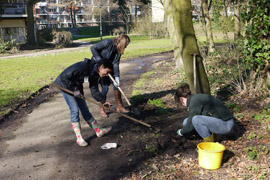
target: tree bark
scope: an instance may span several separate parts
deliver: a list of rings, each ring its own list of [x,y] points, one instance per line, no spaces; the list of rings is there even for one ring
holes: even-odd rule
[[[241,27],[240,12],[239,5],[239,1],[238,1],[234,8],[234,13],[235,27],[234,36],[234,40],[236,40],[241,37]]]
[[[209,42],[209,52],[214,52],[215,50],[215,48],[213,36],[211,24],[211,21],[208,9],[208,0],[202,0],[202,11],[205,23],[207,35],[209,37],[207,38]]]
[[[164,2],[165,18],[166,18],[167,26],[168,31],[173,45],[174,56],[175,60],[176,69],[178,69],[183,66],[183,60],[181,55],[180,57],[180,51],[179,46],[177,40],[177,34],[176,34],[173,20],[172,5],[172,4],[171,0],[168,0]]]
[[[199,55],[196,59],[197,63],[196,79],[197,79],[196,83],[197,87],[196,92],[199,93],[205,93],[210,94],[210,88],[209,84],[200,53],[196,38],[192,20],[191,5],[191,0],[171,0],[173,19],[174,29],[175,35],[176,35],[180,53],[180,57],[183,61],[185,73],[189,84],[193,93],[194,93],[194,79],[193,62],[193,58],[191,52]],[[165,8],[167,13],[170,10]]]
[[[35,2],[36,1],[32,1],[28,0],[27,3],[27,14],[28,18],[27,25],[27,44],[35,46],[34,45],[36,44],[35,33],[35,26],[33,10],[33,6]]]

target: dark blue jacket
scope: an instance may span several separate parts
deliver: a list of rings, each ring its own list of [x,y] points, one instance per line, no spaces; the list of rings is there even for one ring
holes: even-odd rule
[[[120,73],[119,66],[121,54],[118,53],[117,50],[115,43],[110,39],[105,39],[107,40],[103,40],[98,43],[94,44],[91,48],[92,55],[94,56],[91,58],[97,62],[101,60],[102,59],[110,60],[113,65],[113,73],[114,77],[120,77]]]
[[[63,71],[56,79],[53,83],[58,85],[69,90],[74,91],[76,86],[80,91],[82,95],[84,95],[83,88],[84,78],[88,76],[89,86],[92,95],[94,99],[102,103],[105,103],[106,99],[105,98],[100,92],[98,88],[98,84],[100,79],[100,76],[95,72],[93,70],[95,63],[95,62],[89,59],[85,58],[85,60],[83,61],[78,62],[70,66]]]

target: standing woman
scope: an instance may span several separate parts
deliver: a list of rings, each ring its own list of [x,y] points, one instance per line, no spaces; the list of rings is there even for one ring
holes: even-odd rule
[[[192,95],[188,84],[184,83],[180,84],[175,94],[175,100],[176,104],[188,107],[188,112],[189,110],[188,116],[183,122],[183,128],[178,130],[177,134],[181,136],[186,136],[194,130],[196,130],[199,135],[207,142],[211,142],[215,141],[215,134],[225,134],[229,133],[232,129],[234,125],[234,121],[233,116],[223,103],[219,100],[208,94],[196,94]]]
[[[98,62],[102,59],[105,59],[109,61],[113,64],[113,70],[112,74],[115,80],[118,84],[120,87],[120,76],[119,65],[121,56],[124,52],[125,48],[127,47],[130,42],[130,38],[126,35],[121,35],[116,38],[112,39],[107,39],[100,42],[96,44],[91,47],[91,51],[93,55],[91,59],[97,62]],[[123,103],[122,101],[121,94],[116,85],[114,85],[114,94],[118,112],[126,113],[129,112],[128,110],[123,107]],[[102,89],[102,93],[105,98],[108,92],[109,86],[111,83],[109,77],[103,77],[101,81]],[[108,117],[106,113],[102,107],[100,107],[99,110],[99,114],[104,117]]]

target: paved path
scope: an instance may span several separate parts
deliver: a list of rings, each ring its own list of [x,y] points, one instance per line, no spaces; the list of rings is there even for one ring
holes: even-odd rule
[[[86,123],[81,119],[83,136],[91,145],[84,148],[78,146],[75,142],[75,136],[70,124],[69,111],[62,95],[59,93],[47,101],[41,104],[37,107],[29,114],[23,117],[17,119],[11,124],[7,125],[4,123],[0,125],[0,133],[2,125],[2,131],[0,139],[0,179],[3,180],[15,179],[22,180],[32,179],[41,180],[61,179],[102,180],[116,179],[120,176],[125,176],[125,164],[119,164],[118,161],[123,159],[128,163],[128,157],[124,157],[121,153],[127,146],[122,138],[124,135],[117,131],[115,125],[119,120],[118,114],[111,114],[110,118],[102,119],[98,114],[98,108],[92,104],[88,104],[92,114],[97,119],[101,126],[113,126],[113,132],[102,138],[96,138],[94,131],[89,128]],[[172,59],[173,53],[171,52],[152,56],[148,56],[138,59],[121,63],[120,67],[121,71],[121,81],[123,89],[129,97],[131,92],[133,83],[143,71],[149,71],[153,63],[162,60]],[[119,148],[111,150],[101,150],[100,146],[105,143],[114,141],[121,145]],[[114,103],[112,90],[111,86],[108,97],[108,101]],[[88,84],[85,84],[86,97],[90,97],[89,89],[87,88]]]
[[[86,47],[90,47],[91,43],[77,40],[73,41],[73,43],[74,43],[76,47],[69,47],[60,49],[44,50],[37,52],[31,52],[20,54],[11,55],[5,56],[0,56],[0,59],[13,58],[25,57],[25,56],[29,57],[30,56],[42,55],[51,53],[62,52],[70,51],[75,50],[81,49]]]

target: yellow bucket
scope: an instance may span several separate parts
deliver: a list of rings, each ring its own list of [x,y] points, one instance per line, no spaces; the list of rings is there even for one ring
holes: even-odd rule
[[[198,151],[198,156],[199,166],[206,169],[216,169],[220,168],[223,156],[223,153],[225,149],[224,145],[220,144],[221,143],[207,142],[203,142],[197,145]]]

